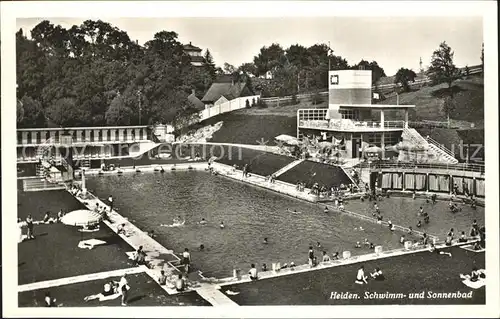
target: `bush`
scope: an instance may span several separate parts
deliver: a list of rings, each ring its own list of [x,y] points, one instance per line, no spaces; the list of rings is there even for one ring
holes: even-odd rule
[[[323,102],[323,98],[322,97],[317,90],[311,97],[311,101],[313,105],[321,104]]]
[[[258,99],[257,102],[257,104],[256,104],[258,108],[267,108],[268,106],[262,99]]]

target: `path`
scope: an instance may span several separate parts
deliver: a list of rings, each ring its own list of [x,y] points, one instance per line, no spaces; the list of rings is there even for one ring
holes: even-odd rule
[[[296,160],[288,164],[277,171],[273,174],[276,177],[278,177],[286,172],[291,169],[305,161],[304,159],[299,159],[301,160]]]
[[[27,284],[18,286],[18,292],[23,292],[54,287],[85,282],[89,281],[100,280],[112,277],[120,277],[126,274],[136,274],[141,273],[145,271],[145,266],[139,266],[141,267],[136,267],[103,272],[90,274],[80,275],[71,277],[61,278],[53,280],[44,281]]]
[[[269,279],[289,275],[306,272],[316,271],[321,269],[337,267],[346,265],[392,257],[429,251],[429,248],[421,246],[419,248],[413,249],[404,249],[404,248],[392,250],[380,253],[374,253],[356,256],[352,256],[347,259],[340,259],[327,262],[320,262],[318,266],[312,267],[307,264],[299,265],[293,269],[287,268],[275,271],[271,270],[264,272],[259,272],[258,276],[259,280]],[[244,275],[239,279],[229,277],[221,280],[220,287],[237,284],[251,282],[249,275]],[[466,243],[455,243],[450,246],[443,245],[436,245],[437,248],[442,249],[456,246],[469,245],[478,241],[477,238]]]

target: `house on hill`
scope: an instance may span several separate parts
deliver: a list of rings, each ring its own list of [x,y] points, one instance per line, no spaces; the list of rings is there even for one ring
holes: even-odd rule
[[[205,109],[205,105],[204,104],[200,99],[196,97],[195,92],[193,89],[192,92],[187,98],[188,101],[196,110],[201,111]]]
[[[235,84],[233,80],[232,82],[219,82],[213,83],[202,99],[202,101],[206,107],[209,107],[221,104],[239,97],[251,96],[253,93],[246,84],[241,82]]]
[[[201,54],[202,50],[201,48],[194,46],[190,41],[190,43],[183,46],[183,48],[184,52],[190,56],[191,60],[191,64],[194,66],[203,66],[204,60],[204,59]]]

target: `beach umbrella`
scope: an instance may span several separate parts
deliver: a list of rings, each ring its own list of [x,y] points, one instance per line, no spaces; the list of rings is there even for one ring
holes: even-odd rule
[[[69,213],[65,215],[61,218],[61,222],[66,225],[83,227],[84,226],[91,226],[99,224],[102,219],[102,215],[94,211],[81,209],[82,210],[76,210]]]
[[[382,149],[381,148],[376,146],[371,146],[373,147],[369,147],[363,150],[366,152],[369,153],[381,153],[382,151]]]
[[[397,147],[397,145],[389,145],[385,147],[385,150],[388,151],[392,151],[397,152],[399,151]]]
[[[423,145],[414,144],[406,141],[402,141],[396,145],[396,147],[398,150],[415,151],[424,151],[428,149],[429,148]]]
[[[319,141],[318,146],[322,148],[328,148],[326,147],[330,148],[334,146],[331,142],[323,141],[324,142],[320,142]]]
[[[275,136],[275,140],[282,142],[289,145],[298,145],[299,143],[298,139],[295,137],[289,135],[283,134],[276,137]]]

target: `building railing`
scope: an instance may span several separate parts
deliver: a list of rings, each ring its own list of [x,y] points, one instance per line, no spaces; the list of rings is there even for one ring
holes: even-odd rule
[[[149,137],[148,134],[149,130],[147,126],[132,126],[128,127],[92,127],[84,128],[80,127],[58,128],[17,129],[17,146],[37,146],[62,145],[62,136],[66,134],[72,135],[72,144],[89,144],[131,142],[147,141]]]
[[[478,172],[484,174],[485,172],[485,166],[478,164],[468,164],[464,163],[454,164],[424,163],[406,162],[381,161],[371,162],[372,163],[364,162],[360,163],[359,166],[361,168],[370,168],[375,170],[380,169],[435,169],[454,170],[461,171]]]
[[[375,121],[358,121],[347,119],[332,119],[328,120],[299,120],[299,127],[318,128],[323,128],[334,129],[343,131],[356,130],[365,130],[369,131],[385,129],[390,128],[405,128],[405,121],[385,121],[383,127],[381,122]]]
[[[441,144],[432,138],[428,136],[427,135],[426,139],[428,143],[432,144],[447,154],[453,157],[455,156],[452,151],[447,148],[442,144]]]

